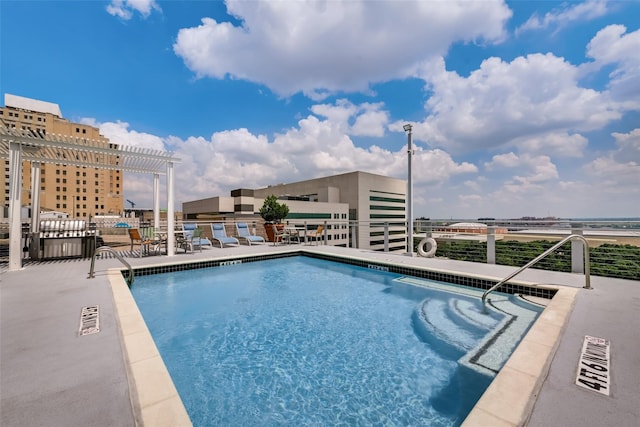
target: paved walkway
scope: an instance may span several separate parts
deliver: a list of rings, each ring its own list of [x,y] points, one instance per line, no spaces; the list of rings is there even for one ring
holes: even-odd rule
[[[20,271],[0,273],[0,423],[3,427],[24,426],[134,426],[136,422],[132,407],[122,347],[114,312],[113,299],[106,274],[107,269],[121,266],[116,259],[97,260],[96,279],[86,279],[90,264],[88,260],[35,264]],[[585,427],[608,425],[635,426],[640,416],[640,282],[592,277],[593,290],[580,290],[572,314],[527,425],[534,426],[578,426]],[[607,397],[578,387],[574,384],[579,356],[585,334],[611,340],[612,393]],[[428,259],[331,247],[321,247],[312,249],[335,253],[356,253],[362,257],[501,279],[514,270],[510,267],[434,259]],[[205,250],[201,253],[179,255],[172,257],[126,258],[134,266],[286,250],[293,247],[258,246]],[[517,279],[582,288],[585,276],[529,269]],[[100,305],[100,333],[78,336],[81,307]]]

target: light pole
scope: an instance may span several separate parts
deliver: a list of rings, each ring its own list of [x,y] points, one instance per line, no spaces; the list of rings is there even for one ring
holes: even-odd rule
[[[408,146],[407,150],[408,158],[408,170],[407,193],[407,216],[408,238],[408,255],[413,257],[413,218],[412,213],[413,203],[412,188],[413,190],[412,175],[412,157],[413,153],[412,142],[412,124],[405,124],[403,127],[404,131],[407,132],[408,138]]]

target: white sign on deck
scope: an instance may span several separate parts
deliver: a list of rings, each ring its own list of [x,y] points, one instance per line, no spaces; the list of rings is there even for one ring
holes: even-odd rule
[[[585,336],[577,372],[576,385],[599,393],[608,396],[610,395],[610,381],[611,377],[610,366],[610,342],[606,339],[589,336]]]

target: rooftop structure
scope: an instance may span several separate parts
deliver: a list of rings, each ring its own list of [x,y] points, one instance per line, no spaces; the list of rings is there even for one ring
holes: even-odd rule
[[[286,184],[279,184],[252,190],[234,190],[231,197],[215,197],[183,203],[185,218],[195,219],[204,215],[241,214],[257,214],[264,198],[274,195],[285,202],[290,209],[288,220],[300,222],[305,221],[320,223],[326,222],[332,237],[328,244],[345,246],[348,240],[354,239],[345,226],[348,221],[358,221],[359,226],[355,234],[356,242],[350,242],[349,246],[383,251],[385,244],[384,236],[385,225],[390,237],[387,244],[390,251],[405,251],[407,238],[406,227],[406,181],[360,171],[347,173]]]

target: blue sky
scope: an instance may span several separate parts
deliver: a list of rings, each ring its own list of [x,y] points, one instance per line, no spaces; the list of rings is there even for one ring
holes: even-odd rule
[[[253,188],[359,170],[407,179],[406,123],[413,124],[414,215],[435,218],[519,217],[523,216],[598,217],[640,216],[640,1],[634,1],[368,1],[156,1],[152,0],[74,1],[0,1],[0,91],[59,104],[65,118],[95,125],[115,143],[173,151],[182,161],[176,165],[176,202],[223,195],[236,188]],[[152,207],[150,176],[127,174],[124,195],[141,207]]]

